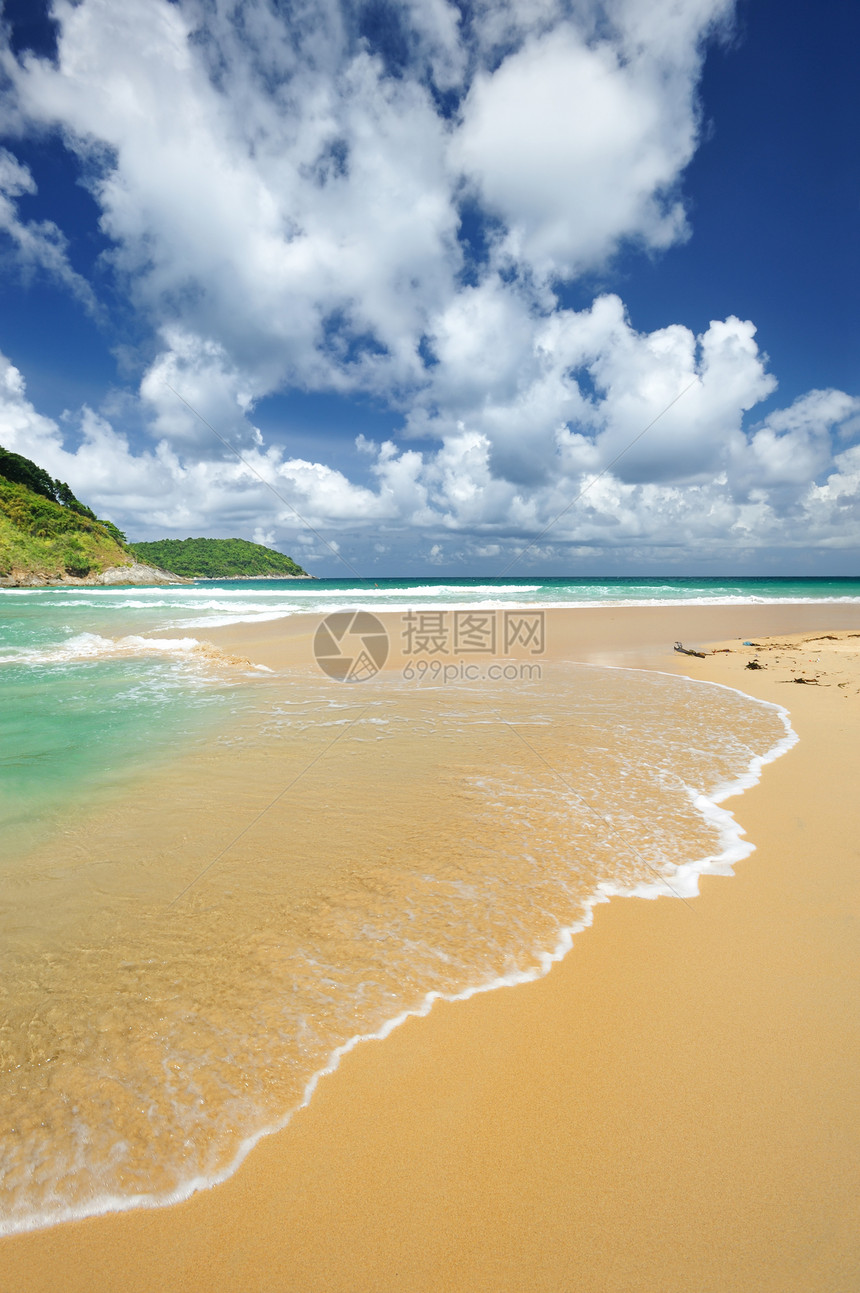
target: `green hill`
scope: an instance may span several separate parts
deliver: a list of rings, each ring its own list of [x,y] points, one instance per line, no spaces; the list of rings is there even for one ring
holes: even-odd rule
[[[52,478],[45,470],[27,458],[0,447],[0,583],[8,585],[50,583],[81,580],[96,582],[107,571],[112,582],[167,583],[170,575],[188,578],[285,577],[311,577],[287,555],[241,539],[207,539],[167,540],[129,545],[121,531],[78,500],[66,483]]]
[[[139,560],[186,578],[230,578],[267,577],[274,578],[295,577],[312,578],[289,557],[268,547],[237,538],[228,539],[189,538],[184,540],[164,540],[131,544],[130,549]]]
[[[29,459],[0,447],[0,580],[5,583],[39,581],[58,582],[68,578],[84,578],[96,576],[113,567],[131,567],[135,558],[125,544],[125,537],[111,522],[98,519],[89,507],[79,502],[65,482],[55,480]]]

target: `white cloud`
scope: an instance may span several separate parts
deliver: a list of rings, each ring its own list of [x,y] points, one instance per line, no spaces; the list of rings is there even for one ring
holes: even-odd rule
[[[62,438],[55,422],[39,414],[27,398],[25,382],[22,374],[6,357],[0,354],[0,442],[7,450],[37,457],[39,463],[55,477],[61,475],[54,467],[62,450]]]
[[[165,327],[162,334],[168,348],[162,352],[146,372],[140,387],[140,396],[148,413],[151,433],[172,443],[198,444],[204,457],[218,443],[218,435],[230,437],[229,442],[238,447],[248,441],[260,444],[260,433],[246,422],[257,392],[248,375],[239,368],[222,345],[172,327]]]
[[[802,491],[828,467],[832,458],[832,440],[846,423],[855,423],[860,407],[860,400],[834,390],[811,391],[788,408],[771,413],[751,437],[749,458],[737,473],[739,485],[793,486],[793,492]]]
[[[679,324],[645,335],[636,334],[625,321],[617,321],[609,344],[591,366],[592,375],[607,395],[603,403],[609,425],[599,441],[606,460],[625,453],[616,471],[624,480],[679,481],[700,479],[720,469],[731,442],[740,434],[743,414],[775,390],[776,380],[767,372],[754,340],[754,324],[731,317],[725,321],[714,321],[699,339]],[[628,453],[625,448],[648,426],[649,430]]]
[[[25,221],[20,219],[15,201],[22,196],[36,193],[36,185],[28,168],[22,165],[8,150],[0,148],[0,234],[5,234],[13,245],[19,267],[26,275],[40,270],[63,285],[91,312],[96,312],[95,298],[88,283],[72,267],[68,258],[68,243],[60,229],[52,221]]]
[[[453,437],[462,426],[486,437],[493,475],[531,487],[564,471],[599,469],[621,454],[616,473],[626,480],[687,480],[708,475],[722,463],[734,438],[740,435],[743,415],[773,391],[776,384],[756,346],[754,325],[734,318],[713,322],[700,339],[680,324],[644,335],[634,331],[617,296],[600,296],[588,310],[536,313],[524,299],[489,281],[463,293],[441,321],[433,343],[441,362],[409,418],[413,434]],[[638,444],[628,448],[649,424],[654,424]]]
[[[686,234],[685,214],[670,192],[693,152],[697,129],[689,94],[686,114],[667,114],[656,69],[633,62],[622,63],[617,49],[607,43],[589,45],[573,27],[563,25],[526,44],[492,73],[481,73],[474,82],[465,105],[454,156],[493,212],[503,219],[506,231],[498,249],[516,262],[525,261],[542,276],[561,273],[568,276],[611,255],[622,238],[639,238],[649,246],[664,247]]]
[[[366,488],[354,484],[341,472],[322,464],[293,459],[277,465],[274,473],[279,491],[308,520],[318,526],[346,521],[372,521],[384,517],[393,518],[398,515],[385,498]],[[281,519],[290,520],[288,514]]]
[[[680,0],[646,31],[619,5],[611,6],[611,35],[593,43],[594,6],[580,5],[568,19],[552,5],[481,5],[468,23],[444,0],[405,4],[398,14],[415,60],[399,77],[386,75],[383,61],[349,35],[357,16],[348,4],[291,10],[280,20],[265,1],[209,7],[155,0],[58,2],[59,60],[5,60],[17,114],[42,129],[56,127],[86,164],[115,271],[168,346],[175,335],[222,348],[258,395],[287,384],[391,391],[422,379],[418,348],[423,335],[455,308],[462,253],[457,240],[460,173],[507,223],[500,239],[509,254],[554,274],[604,256],[629,236],[661,247],[682,233],[684,220],[670,192],[692,152],[696,136],[695,84],[701,36],[725,8],[724,0]],[[441,114],[425,79],[442,88],[467,87],[461,126]],[[490,47],[505,32],[521,46],[497,67],[483,63]]]
[[[1,116],[17,130],[58,131],[80,160],[111,246],[102,269],[131,303],[147,354],[134,409],[152,438],[143,452],[126,435],[122,401],[69,415],[61,426],[37,414],[13,366],[0,368],[0,443],[34,457],[136,537],[212,531],[270,536],[327,555],[318,538],[304,534],[292,508],[340,546],[418,553],[433,561],[502,559],[563,514],[537,549],[547,561],[569,550],[667,553],[793,543],[802,514],[805,543],[835,544],[856,510],[858,401],[838,391],[813,392],[745,431],[745,420],[776,388],[751,320],[716,320],[698,337],[682,323],[640,334],[617,296],[606,294],[578,312],[558,305],[557,281],[606,262],[629,240],[656,250],[688,235],[679,184],[699,139],[698,81],[705,42],[733,11],[729,0],[479,0],[465,15],[448,0],[405,0],[393,11],[408,61],[391,74],[383,51],[358,38],[361,9],[345,0],[275,7],[267,1],[55,0],[58,59],[2,57],[8,85]],[[405,417],[404,444],[358,435],[366,479],[266,439],[253,422],[260,401],[289,388],[372,394]],[[17,206],[34,181],[10,150],[0,152],[0,220],[22,263],[51,274],[86,302],[91,289],[71,269],[61,229],[22,221]],[[459,238],[463,198],[480,204],[490,245],[487,259],[471,257]]]
[[[196,10],[157,0],[86,0],[76,6],[59,0],[55,11],[61,26],[59,63],[31,60],[24,67],[6,62],[21,104],[34,123],[62,128],[70,145],[87,161],[104,231],[114,242],[113,263],[134,298],[169,342],[172,333],[224,348],[259,392],[287,383],[351,386],[371,382],[380,366],[396,380],[414,377],[420,367],[415,350],[428,311],[448,296],[457,267],[456,218],[445,161],[446,128],[423,85],[387,78],[379,60],[357,46],[333,68],[300,58],[319,32],[294,33],[298,52],[270,42],[271,22],[255,29],[250,19],[269,12],[262,3],[245,7],[247,43],[240,43],[229,23],[214,21],[200,42]],[[271,72],[285,79],[274,93]],[[278,65],[261,69],[262,55]]]

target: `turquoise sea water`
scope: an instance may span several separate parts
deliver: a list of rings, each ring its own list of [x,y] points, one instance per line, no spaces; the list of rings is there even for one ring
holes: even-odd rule
[[[360,607],[371,610],[471,607],[727,604],[782,602],[860,602],[860,578],[772,578],[750,579],[690,578],[488,578],[438,579],[207,581],[167,588],[0,589],[0,831],[39,829],[85,788],[90,795],[214,720],[237,699],[237,689],[194,654],[208,626],[279,620],[298,614],[326,614],[341,608]],[[147,640],[153,631],[170,636],[157,642]]]
[[[564,606],[709,604],[716,605],[812,602],[860,603],[860,578],[593,578],[491,578],[433,579],[218,580],[164,588],[0,589],[0,658],[10,649],[57,642],[81,632],[137,632],[279,618],[301,613],[326,613],[340,606],[383,610],[422,605],[505,606],[523,605]]]
[[[737,692],[666,675],[558,664],[519,686],[407,687],[392,674],[367,688],[344,687],[321,674],[271,675],[202,647],[209,627],[358,608],[381,610],[816,601],[860,604],[860,580],[532,580],[222,581],[172,587],[0,590],[0,965],[8,1025],[0,1031],[0,1129],[0,1202],[0,1234],[111,1209],[169,1202],[228,1175],[259,1136],[282,1124],[358,1037],[384,1034],[400,1017],[428,1009],[435,996],[461,996],[544,974],[609,894],[693,896],[702,871],[721,874],[751,850],[719,800],[754,783],[762,764],[792,743],[785,714]]]
[[[57,606],[51,594],[36,593],[20,598],[6,594],[0,605],[0,865],[48,831],[61,828],[71,806],[99,798],[161,758],[170,757],[181,743],[202,734],[239,703],[235,683],[196,661],[194,637],[156,643],[125,633],[112,614],[98,616],[84,598],[80,604]]]

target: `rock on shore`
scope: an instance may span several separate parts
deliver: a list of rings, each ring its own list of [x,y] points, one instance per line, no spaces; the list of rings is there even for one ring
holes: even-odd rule
[[[80,577],[67,574],[60,577],[13,570],[8,576],[0,577],[0,587],[40,588],[45,587],[123,585],[180,585],[193,582],[152,566],[135,561],[127,565],[112,566],[99,573]]]

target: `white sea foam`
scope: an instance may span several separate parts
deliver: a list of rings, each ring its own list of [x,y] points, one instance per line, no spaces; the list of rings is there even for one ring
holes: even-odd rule
[[[447,601],[441,609],[454,612],[515,610],[524,611],[570,609],[585,610],[626,607],[637,608],[692,606],[715,606],[818,603],[828,601],[860,604],[860,599],[847,598],[821,599],[764,599],[739,597],[718,599],[706,598],[587,601],[504,601],[497,598],[471,601]],[[375,613],[385,613],[417,611],[427,604],[419,601],[405,601],[397,605],[377,601],[366,595],[362,601],[342,601],[332,604],[299,606],[286,604],[276,609],[266,610],[255,608],[231,608],[232,613],[198,614],[190,617],[171,620],[168,626],[173,629],[201,629],[249,623],[258,623],[288,618],[295,615],[328,614],[359,609]]]
[[[721,688],[778,714],[786,734],[763,754],[751,757],[745,771],[704,794],[688,787],[686,792],[697,812],[718,831],[719,847],[708,855],[679,864],[670,873],[628,886],[602,882],[584,902],[583,918],[561,929],[553,946],[537,954],[532,968],[493,976],[454,993],[428,991],[417,1005],[397,1013],[372,1032],[360,1032],[332,1050],[327,1062],[308,1079],[301,1100],[280,1118],[256,1130],[241,1142],[231,1162],[222,1171],[191,1176],[175,1189],[162,1194],[146,1193],[124,1196],[105,1194],[79,1206],[60,1207],[0,1226],[0,1234],[36,1229],[62,1221],[140,1207],[166,1206],[186,1199],[197,1191],[217,1185],[233,1174],[259,1140],[284,1128],[298,1109],[308,1105],[321,1079],[336,1070],[342,1058],[363,1041],[384,1038],[407,1019],[427,1015],[437,1000],[462,1001],[480,993],[537,980],[570,951],[575,935],[592,923],[594,908],[616,896],[654,898],[663,895],[691,899],[699,893],[699,877],[704,874],[731,875],[733,866],[755,850],[732,813],[722,806],[726,800],[758,783],[763,767],[783,754],[799,740],[790,723],[788,711],[782,706],[751,697],[739,689],[715,683],[698,683],[694,686]],[[628,673],[655,671],[619,670]]]
[[[453,994],[431,991],[426,994],[419,1005],[399,1013],[373,1032],[356,1035],[334,1050],[327,1065],[315,1073],[307,1083],[301,1103],[274,1123],[245,1138],[229,1168],[211,1178],[199,1178],[189,1182],[172,1197],[159,1201],[168,1204],[185,1199],[198,1190],[216,1185],[230,1177],[260,1140],[285,1128],[298,1110],[308,1105],[321,1079],[338,1069],[341,1059],[362,1042],[383,1039],[410,1018],[425,1017],[437,1001],[465,1001],[478,994],[534,981],[543,977],[572,949],[574,936],[593,924],[594,907],[615,897],[638,897],[652,899],[662,896],[678,897],[686,900],[699,896],[699,877],[706,874],[728,876],[733,875],[733,865],[755,852],[755,846],[743,838],[746,833],[730,811],[721,807],[723,802],[758,783],[764,766],[780,757],[800,740],[791,725],[789,712],[785,707],[750,696],[740,689],[717,683],[700,683],[704,686],[720,687],[777,712],[785,728],[785,736],[763,755],[752,756],[745,773],[717,787],[707,796],[688,789],[691,801],[704,818],[719,829],[720,848],[719,852],[679,865],[671,876],[627,887],[602,883],[585,903],[586,912],[582,919],[562,929],[554,947],[540,954],[535,968],[498,976]],[[627,670],[631,672],[664,672]]]
[[[86,660],[147,655],[169,655],[186,656],[202,646],[198,639],[191,637],[176,639],[150,638],[138,635],[130,635],[120,638],[108,638],[96,633],[85,632],[77,634],[63,642],[40,648],[26,648],[0,656],[0,663],[16,663],[34,665],[77,662]]]

